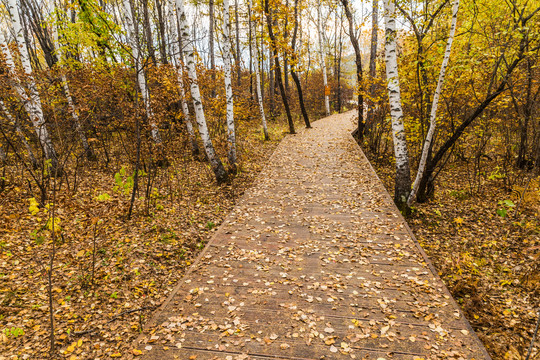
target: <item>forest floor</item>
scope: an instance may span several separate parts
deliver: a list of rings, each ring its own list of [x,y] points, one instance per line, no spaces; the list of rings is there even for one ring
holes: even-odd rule
[[[59,231],[55,242],[51,294],[54,316],[56,358],[81,359],[115,358],[127,353],[148,317],[165,299],[238,199],[251,184],[283,136],[284,127],[271,124],[271,141],[263,141],[259,130],[245,130],[238,142],[241,166],[237,174],[230,183],[218,187],[207,163],[192,158],[184,144],[171,145],[179,151],[168,168],[153,173],[149,170],[141,178],[141,191],[131,220],[125,220],[130,198],[128,172],[121,170],[124,164],[112,163],[107,167],[90,163],[82,167],[66,169],[69,182],[56,194],[55,210]],[[47,207],[36,207],[36,189],[21,177],[26,172],[13,170],[0,200],[0,359],[49,359],[50,342],[49,293],[47,272],[54,245],[47,224],[50,215]]]
[[[426,203],[414,205],[412,216],[407,221],[449,289],[462,308],[471,324],[483,342],[493,359],[520,360],[525,359],[539,313],[540,299],[540,203],[534,196],[530,201],[523,201],[516,214],[515,208],[519,201],[519,195],[511,192],[512,185],[526,186],[522,183],[529,180],[530,175],[509,174],[502,176],[496,163],[485,163],[480,171],[471,171],[471,165],[463,161],[449,163],[445,171],[440,174],[434,199]],[[377,157],[367,154],[389,192],[393,192],[393,166],[386,157]],[[538,337],[530,359],[540,359],[540,341]],[[472,177],[473,173],[486,175]]]

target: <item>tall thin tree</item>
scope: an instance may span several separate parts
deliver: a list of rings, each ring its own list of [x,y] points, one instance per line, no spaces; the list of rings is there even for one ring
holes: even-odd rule
[[[277,43],[276,38],[273,32],[273,23],[269,5],[269,0],[263,0],[264,2],[265,12],[268,31],[269,36],[270,40],[270,49],[272,52],[274,63],[274,70],[276,78],[280,91],[283,104],[285,108],[289,127],[289,131],[291,134],[295,134],[294,124],[289,106],[287,97],[282,79],[281,73],[281,69],[279,61],[279,55],[277,47]]]
[[[295,0],[294,7],[294,26],[293,35],[291,43],[291,48],[292,52],[291,57],[290,72],[297,89],[299,101],[300,106],[302,115],[307,129],[311,127],[310,121],[305,107],[302,89],[300,81],[296,71],[299,60],[298,55],[296,52],[296,42],[298,31],[298,23],[299,25],[298,14],[299,0]]]
[[[206,155],[210,163],[218,183],[222,183],[229,179],[221,161],[215,152],[211,138],[208,129],[204,112],[197,76],[195,60],[195,50],[190,39],[190,34],[186,18],[183,0],[176,0],[176,8],[180,33],[179,35],[183,42],[183,47],[190,84],[192,98],[194,106],[196,120],[198,125],[199,133],[203,142]]]
[[[45,120],[40,98],[35,81],[32,74],[32,69],[27,49],[27,45],[21,22],[17,0],[9,0],[8,5],[12,26],[15,34],[15,38],[21,61],[24,74],[26,78],[28,86],[29,94],[27,95],[22,86],[15,70],[15,66],[12,60],[8,67],[15,82],[15,87],[33,124],[46,159],[51,163],[52,173],[56,173],[60,170],[58,160],[57,154],[53,146],[52,141],[45,124]],[[7,42],[1,33],[0,44],[4,51],[4,54],[11,56]]]
[[[251,31],[252,36],[251,39],[252,43],[250,47],[251,55],[250,57],[254,63],[255,75],[256,89],[256,93],[258,105],[261,116],[262,123],[265,140],[269,140],[271,138],[269,136],[264,108],[263,99],[261,89],[261,81],[259,67],[259,57],[257,51],[257,39],[256,24],[252,17],[252,0],[249,0],[249,6],[248,10],[249,14],[249,24]]]
[[[321,5],[321,0],[318,0],[317,9],[317,25],[319,46],[319,50],[321,69],[323,78],[324,92],[324,99],[326,115],[329,116],[330,112],[329,96],[330,90],[327,78],[326,59],[324,47],[322,24]]]
[[[224,72],[224,76],[226,100],[226,120],[227,124],[229,148],[228,155],[229,164],[232,172],[236,172],[236,164],[237,160],[236,151],[236,142],[234,118],[234,105],[232,83],[232,59],[230,37],[230,11],[229,0],[223,0],[223,26],[222,30],[223,36],[223,52]]]
[[[172,62],[176,68],[178,85],[182,110],[190,143],[192,154],[196,157],[200,152],[193,126],[189,109],[184,79],[184,65],[181,39],[178,35],[178,23],[177,18],[175,15],[175,5],[174,0],[168,0],[172,3],[169,6],[168,16],[172,41]]]
[[[396,21],[395,0],[383,0],[385,12],[385,56],[387,85],[392,123],[392,130],[396,169],[395,184],[394,201],[400,210],[406,214],[409,210],[407,202],[411,189],[410,169],[408,151],[405,130],[403,122],[403,112],[401,102],[400,86],[398,70],[396,36]]]
[[[83,146],[87,159],[91,160],[95,160],[95,155],[88,141],[80,122],[79,116],[70,90],[66,75],[62,71],[61,76],[62,84],[67,101],[69,110],[72,116],[76,131]],[[50,17],[52,21],[51,27],[53,36],[53,45],[56,57],[60,60],[62,59],[62,49],[59,44],[58,32],[56,22],[55,2],[51,1],[49,2],[50,9]]]
[[[363,139],[365,126],[364,115],[364,103],[363,94],[364,90],[362,66],[362,59],[360,47],[358,42],[358,38],[354,23],[354,19],[349,4],[349,0],[341,0],[349,25],[349,35],[355,54],[356,73],[357,83],[357,118],[358,116],[356,135],[360,143]]]
[[[124,0],[124,9],[125,7],[124,15],[127,28],[127,37],[131,50],[131,54],[135,63],[135,68],[138,86],[139,86],[145,107],[147,117],[151,127],[151,132],[153,140],[158,144],[162,142],[158,127],[155,120],[151,104],[150,96],[146,82],[146,73],[143,64],[143,60],[141,56],[140,43],[137,33],[137,29],[134,20],[134,10],[131,3],[131,0]]]
[[[432,148],[432,143],[437,123],[436,121],[437,109],[440,96],[445,77],[446,69],[449,61],[451,50],[456,28],[458,11],[459,11],[459,0],[455,0],[452,9],[452,16],[450,29],[445,51],[444,57],[442,62],[438,80],[431,107],[429,128],[425,139],[417,173],[408,200],[409,205],[414,201],[422,178],[425,172],[428,156]]]

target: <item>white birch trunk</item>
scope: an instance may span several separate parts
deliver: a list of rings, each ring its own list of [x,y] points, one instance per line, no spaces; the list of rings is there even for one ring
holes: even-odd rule
[[[407,200],[411,189],[410,178],[410,170],[406,136],[403,121],[403,112],[401,102],[397,57],[395,10],[395,0],[384,0],[386,33],[385,31],[385,56],[387,84],[392,125],[392,129],[394,149],[396,165],[396,175],[394,201],[403,211],[407,204]]]
[[[19,137],[20,137],[21,141],[26,149],[29,158],[33,168],[36,169],[38,164],[33,152],[33,151],[24,134],[17,120],[13,118],[11,114],[5,104],[1,99],[0,101],[0,107],[4,113],[9,122],[15,127],[15,130]]]
[[[224,72],[224,76],[226,100],[226,118],[228,134],[229,149],[228,154],[228,159],[231,167],[235,172],[237,159],[236,156],[236,146],[234,116],[234,105],[232,83],[232,59],[230,39],[230,25],[229,0],[223,0],[223,50]]]
[[[321,64],[322,73],[323,77],[324,93],[326,115],[329,116],[330,114],[329,96],[327,95],[328,85],[326,63],[323,44],[323,34],[321,20],[321,8],[320,0],[317,6],[317,24],[318,34],[319,48]]]
[[[270,140],[269,136],[264,108],[262,95],[261,88],[261,82],[259,66],[258,60],[259,58],[257,49],[256,32],[256,26],[250,16],[249,25],[251,29],[252,34],[251,43],[251,58],[254,63],[253,66],[255,70],[256,89],[256,93],[260,112],[261,116],[263,129],[265,140]],[[249,0],[249,12],[251,17],[252,5],[252,0]]]
[[[208,130],[198,83],[195,62],[195,51],[191,42],[190,35],[187,23],[183,0],[176,0],[176,7],[179,26],[180,30],[180,34],[184,47],[181,51],[184,51],[190,85],[191,93],[194,105],[195,115],[200,135],[204,145],[205,152],[215,174],[218,184],[227,180],[227,174],[220,159],[216,154]]]
[[[145,106],[146,114],[150,124],[152,137],[155,142],[159,144],[162,142],[158,127],[155,122],[150,100],[150,96],[146,84],[146,75],[144,69],[141,65],[140,51],[139,44],[138,35],[135,30],[133,19],[133,10],[131,6],[130,0],[124,0],[124,13],[127,26],[127,36],[128,42],[131,48],[132,55],[135,61],[135,68],[137,76],[137,81],[143,100]]]
[[[75,125],[75,129],[79,137],[86,155],[87,159],[95,159],[95,156],[88,142],[81,125],[80,122],[77,109],[76,108],[72,97],[70,91],[66,76],[63,72],[61,75],[62,84],[66,97],[68,103],[68,107],[72,116]],[[61,60],[62,56],[61,49],[59,45],[58,37],[58,33],[55,22],[55,15],[54,13],[55,9],[55,5],[53,1],[49,1],[50,9],[50,14],[53,25],[50,27],[52,28],[53,40],[54,49],[59,61]]]
[[[445,77],[446,70],[449,60],[457,22],[457,16],[459,8],[459,0],[455,0],[452,9],[452,16],[450,29],[444,56],[441,66],[437,86],[434,94],[430,116],[430,125],[425,139],[417,173],[408,200],[408,205],[415,201],[420,182],[425,172],[429,152],[431,148],[434,134],[435,134],[437,109],[440,96]]]
[[[17,91],[31,120],[39,140],[44,152],[45,158],[51,162],[51,167],[54,174],[58,168],[58,161],[56,152],[46,126],[40,98],[35,81],[32,75],[32,69],[21,22],[17,0],[8,0],[8,7],[18,49],[24,73],[28,83],[29,94],[27,95],[21,85],[16,73],[13,61],[11,61],[11,73],[14,80],[19,85],[16,85]],[[0,39],[1,46],[6,48],[3,51],[11,56],[7,43],[4,37]]]
[[[170,4],[168,17],[170,24],[170,30],[172,42],[172,61],[177,70],[177,78],[179,89],[181,99],[180,99],[187,131],[191,146],[192,152],[195,156],[199,154],[199,149],[194,131],[190,113],[185,90],[185,85],[183,79],[184,69],[182,53],[182,50],[179,45],[177,30],[177,18],[173,15],[175,14],[174,7],[175,9],[174,3]]]

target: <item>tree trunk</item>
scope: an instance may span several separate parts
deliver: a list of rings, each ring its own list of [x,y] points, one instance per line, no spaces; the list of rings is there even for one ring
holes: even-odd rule
[[[445,155],[454,145],[457,140],[461,137],[464,132],[473,122],[477,117],[481,115],[487,106],[495,99],[506,90],[510,78],[513,72],[521,61],[526,57],[526,50],[529,42],[528,33],[524,31],[519,33],[522,36],[517,53],[512,62],[508,64],[505,72],[500,83],[494,91],[489,90],[483,101],[474,108],[461,124],[455,128],[452,134],[441,146],[435,153],[432,159],[427,161],[426,170],[422,177],[418,188],[417,201],[422,202],[426,201],[429,195],[429,189],[433,188],[434,177],[432,175],[438,163],[443,159]],[[504,51],[494,62],[500,64],[506,56]],[[532,16],[524,18],[528,20],[521,19],[521,27],[526,27],[527,22]],[[496,65],[493,70],[497,72],[501,70]],[[495,73],[489,77],[494,78]]]
[[[372,7],[372,25],[370,47],[370,55],[369,70],[369,74],[371,79],[375,78],[376,74],[376,62],[378,42],[378,0],[373,0]]]
[[[74,123],[76,132],[78,134],[84,149],[87,160],[96,160],[95,155],[87,140],[86,136],[82,128],[78,114],[78,112],[75,106],[68,84],[66,75],[62,72],[61,78],[62,84],[66,98],[68,103],[68,107],[71,113]],[[55,54],[60,61],[62,58],[62,54],[61,49],[59,45],[58,38],[58,32],[56,27],[53,23],[52,28],[53,45]],[[54,14],[54,2],[50,1],[50,10],[51,14]]]
[[[221,161],[215,152],[207,126],[197,78],[195,59],[195,51],[190,40],[190,36],[185,13],[183,0],[176,0],[176,7],[178,20],[180,31],[180,38],[182,38],[184,46],[183,50],[185,55],[188,74],[190,81],[191,93],[194,105],[195,114],[199,130],[200,135],[204,145],[205,152],[216,177],[217,182],[220,183],[227,181],[228,177]]]
[[[269,140],[270,139],[267,127],[266,117],[264,111],[263,99],[261,91],[261,83],[258,60],[259,59],[258,55],[254,53],[257,48],[256,33],[256,27],[253,22],[251,16],[252,4],[252,0],[249,0],[249,24],[251,31],[252,39],[252,43],[250,47],[251,52],[250,57],[255,63],[254,65],[255,73],[256,87],[256,91],[257,101],[259,106],[259,110],[261,115],[263,129],[265,140]]]
[[[300,81],[296,72],[296,66],[298,62],[298,57],[295,49],[298,30],[298,6],[299,0],[295,0],[294,11],[294,28],[292,40],[291,44],[292,54],[292,58],[290,70],[292,78],[295,83],[297,89],[301,111],[305,122],[306,128],[311,128],[310,122],[305,106],[304,102],[302,89]]]
[[[375,83],[376,75],[376,63],[378,43],[378,12],[379,0],[373,0],[372,5],[372,27],[371,31],[370,52],[369,68],[370,94],[370,100],[368,104],[368,112],[366,122],[365,132],[366,134],[371,132],[374,126],[375,106],[375,97],[376,87]]]
[[[159,24],[158,24],[160,35],[160,52],[161,62],[164,64],[168,64],[166,47],[167,41],[165,27],[164,11],[163,6],[162,0],[155,0],[156,6],[156,10]]]
[[[223,51],[224,73],[226,100],[226,120],[227,124],[229,148],[228,155],[229,164],[232,172],[236,172],[236,161],[237,163],[236,148],[235,128],[234,119],[234,105],[232,83],[232,59],[230,37],[230,23],[229,0],[223,0]]]
[[[174,9],[174,0],[168,0],[171,1],[168,17],[172,29],[170,29],[172,42],[172,51],[173,53],[172,60],[177,72],[177,78],[180,95],[180,99],[186,127],[193,156],[198,156],[200,152],[196,137],[194,131],[188,104],[184,81],[184,69],[183,54],[182,50],[183,46],[182,39],[178,36],[177,31],[178,27],[177,20]]]
[[[214,38],[214,31],[215,21],[214,10],[215,6],[214,4],[214,0],[209,0],[209,48],[210,66],[211,72],[212,84],[215,84],[216,79],[215,66]],[[212,98],[216,98],[216,90],[214,85],[212,88]]]
[[[274,75],[275,71],[273,63],[275,62],[273,60],[274,58],[271,47],[269,47],[268,52],[268,62],[269,74],[268,78],[269,84],[269,89],[268,93],[270,105],[270,117],[273,119],[275,115],[275,86]]]
[[[239,90],[241,86],[241,59],[242,57],[240,51],[240,41],[239,36],[240,38],[239,23],[239,7],[238,0],[234,0],[235,2],[235,29],[236,53],[237,65],[236,63],[237,77],[237,83]]]
[[[532,83],[533,79],[532,68],[532,63],[531,59],[527,59],[527,84],[525,98],[525,103],[523,106],[523,117],[520,123],[520,140],[519,144],[518,157],[516,161],[516,165],[520,168],[523,169],[527,168],[528,162],[527,158],[528,142],[528,130],[530,121],[532,116],[534,101],[532,98]],[[516,111],[519,117],[518,109],[516,106]],[[540,87],[537,91],[540,92]]]
[[[0,102],[0,107],[3,112],[8,120],[14,127],[16,132],[24,146],[28,154],[32,166],[35,170],[38,166],[38,163],[31,147],[27,140],[25,135],[22,130],[18,121],[12,117],[12,116],[5,104],[1,99]]]
[[[343,20],[343,12],[341,12],[340,17],[339,23],[338,25],[340,30],[339,33],[339,49],[336,56],[337,62],[336,68],[337,78],[337,109],[338,113],[341,113],[343,104],[342,105],[341,82],[341,66],[342,60],[343,42],[342,38],[343,28],[342,24]]]
[[[457,21],[457,16],[459,8],[459,0],[455,0],[453,7],[452,14],[451,24],[445,52],[440,71],[437,85],[434,96],[430,114],[430,125],[425,139],[416,177],[412,187],[412,189],[408,199],[408,204],[409,206],[415,199],[421,179],[425,171],[428,158],[428,154],[431,150],[432,146],[432,141],[435,133],[436,125],[436,116],[439,99],[444,81],[446,70],[450,56],[452,44],[455,32]]]
[[[319,0],[319,3],[317,5],[317,24],[319,47],[321,65],[321,69],[323,77],[324,93],[324,100],[325,104],[326,116],[330,116],[329,94],[330,90],[328,84],[326,69],[326,64],[325,53],[323,45],[323,34],[321,20],[322,22],[321,15],[321,1]]]
[[[409,196],[411,189],[410,169],[406,137],[403,121],[403,114],[401,102],[398,68],[397,58],[395,10],[395,0],[384,0],[385,16],[385,55],[387,84],[392,122],[392,129],[395,159],[396,163],[395,189],[394,200],[399,209],[404,213],[408,213],[410,211],[407,205],[407,200]]]
[[[151,59],[153,64],[157,64],[155,53],[153,45],[153,39],[151,29],[149,13],[148,8],[148,0],[142,0],[143,20],[143,25],[146,41],[148,51],[150,59]],[[132,10],[130,15],[133,20],[135,15],[132,6]],[[133,33],[132,38],[138,38],[137,33]],[[132,20],[132,24],[134,23]],[[141,91],[142,94],[142,88]],[[144,100],[144,94],[143,97]]]
[[[280,91],[282,99],[283,104],[285,108],[289,127],[290,134],[295,134],[294,124],[293,121],[288,102],[283,83],[281,75],[281,70],[280,66],[277,46],[275,37],[273,33],[272,26],[272,19],[269,8],[269,0],[264,0],[268,31],[270,40],[270,47],[273,52],[275,68],[275,74],[276,78]]]
[[[32,75],[32,70],[21,23],[16,0],[9,0],[8,6],[18,49],[25,76],[28,84],[29,92],[28,97],[16,74],[15,66],[11,57],[8,45],[2,34],[0,34],[0,43],[6,57],[6,62],[15,82],[15,87],[33,124],[46,158],[50,163],[52,174],[56,174],[62,170],[59,167],[58,158],[46,126],[40,98],[35,81]]]
[[[357,110],[358,122],[356,134],[359,142],[362,143],[365,129],[364,115],[363,94],[363,84],[362,63],[361,52],[356,33],[355,29],[353,16],[349,6],[348,0],[341,0],[349,25],[349,34],[350,38],[355,54],[355,58],[357,82],[358,99]]]
[[[135,64],[135,69],[139,88],[145,105],[146,115],[151,127],[151,132],[153,140],[158,144],[162,143],[161,137],[157,125],[156,125],[151,104],[149,92],[146,83],[146,76],[144,68],[141,65],[140,49],[136,26],[133,20],[133,9],[131,5],[131,0],[124,0],[125,14],[125,19],[127,26],[127,37],[129,44],[131,47],[131,51]]]
[[[289,75],[288,77],[289,71],[289,61],[287,51],[283,51],[283,60],[284,66],[283,70],[285,91],[288,95],[290,93],[289,84]],[[286,15],[285,17],[284,24],[283,39],[284,43],[287,43],[288,35],[289,37],[288,30],[288,16]],[[288,10],[289,6],[289,0],[285,0],[285,6]]]

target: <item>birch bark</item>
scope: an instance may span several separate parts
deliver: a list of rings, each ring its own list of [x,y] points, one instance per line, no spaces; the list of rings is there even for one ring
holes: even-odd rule
[[[20,126],[19,122],[15,119],[13,117],[6,106],[4,102],[0,99],[0,108],[4,113],[9,122],[14,125],[16,132],[24,146],[28,154],[31,163],[33,168],[36,169],[38,164],[32,149],[26,138]]]
[[[261,116],[263,129],[265,140],[269,140],[270,139],[267,127],[266,117],[265,115],[262,95],[261,88],[261,83],[259,66],[258,61],[257,46],[256,27],[251,17],[252,5],[252,0],[249,0],[249,25],[253,34],[251,39],[252,45],[250,48],[251,52],[251,58],[254,63],[255,74],[256,82],[256,92],[259,109]]]
[[[68,104],[68,107],[70,111],[75,125],[75,129],[79,137],[86,155],[87,159],[91,160],[95,160],[96,158],[88,142],[81,125],[77,110],[74,103],[73,99],[71,95],[66,75],[62,72],[61,77],[62,85],[65,93]],[[62,56],[61,49],[59,45],[58,33],[54,19],[55,6],[54,1],[50,1],[50,14],[52,21],[53,25],[51,26],[52,30],[54,51],[58,59],[61,60]]]
[[[146,76],[144,68],[141,65],[140,49],[139,42],[133,19],[134,14],[130,0],[124,0],[124,15],[127,26],[127,37],[131,50],[132,55],[135,62],[135,67],[138,85],[144,102],[146,113],[148,119],[151,127],[151,132],[153,140],[158,144],[162,143],[161,137],[157,125],[156,125],[152,109],[148,89],[146,85]]]
[[[459,9],[459,0],[455,0],[453,5],[452,12],[451,24],[445,52],[440,71],[437,86],[434,95],[430,115],[430,125],[425,139],[417,173],[412,188],[411,192],[408,198],[408,206],[415,200],[418,190],[420,182],[425,172],[428,156],[432,146],[432,143],[436,128],[436,117],[438,104],[445,77],[446,70],[450,56],[453,41],[457,22],[457,16]]]
[[[196,119],[201,137],[207,157],[215,174],[217,182],[220,183],[227,181],[228,177],[221,161],[215,152],[207,126],[199,87],[197,79],[197,74],[195,64],[195,52],[193,45],[190,41],[190,36],[186,18],[183,0],[176,0],[176,5],[177,15],[180,31],[180,36],[184,45],[183,49],[185,56],[188,75],[190,82],[191,93],[194,105]]]
[[[180,99],[187,131],[191,146],[192,154],[195,156],[199,155],[200,151],[197,142],[192,122],[188,104],[184,81],[184,66],[181,45],[182,45],[178,38],[177,29],[178,29],[177,22],[177,18],[173,15],[175,14],[174,7],[175,9],[174,1],[172,0],[169,9],[168,17],[171,27],[170,29],[172,42],[172,61],[177,71],[177,80],[181,99]]]
[[[229,0],[223,0],[223,25],[222,29],[223,35],[223,49],[224,75],[226,102],[226,118],[229,144],[228,159],[232,172],[236,171],[236,161],[237,163],[236,148],[235,128],[234,119],[234,105],[232,83],[232,62],[230,36],[230,23]]]
[[[396,168],[395,188],[394,199],[395,203],[402,212],[408,212],[407,202],[411,189],[410,169],[406,137],[403,121],[403,114],[401,102],[399,76],[398,71],[397,56],[395,6],[395,0],[383,0],[385,12],[385,59],[386,67],[387,85],[392,123],[392,130]]]
[[[326,115],[329,116],[330,114],[329,95],[327,95],[329,90],[328,85],[327,75],[326,62],[324,54],[323,41],[323,37],[321,13],[321,5],[320,0],[317,6],[317,25],[318,35],[319,47],[321,66],[323,78],[324,92],[324,96]]]
[[[40,144],[43,149],[45,157],[50,163],[53,175],[57,173],[59,169],[58,158],[46,126],[40,98],[35,81],[32,75],[32,69],[21,22],[17,0],[8,0],[8,8],[22,65],[25,76],[28,82],[28,95],[24,90],[16,73],[14,64],[12,60],[8,67],[16,84],[15,87],[19,95],[30,118],[38,137]],[[5,39],[2,35],[0,39],[1,46],[11,59],[11,55]]]

